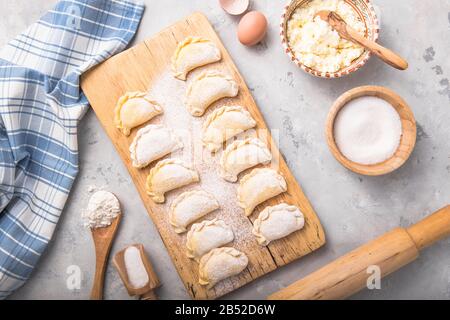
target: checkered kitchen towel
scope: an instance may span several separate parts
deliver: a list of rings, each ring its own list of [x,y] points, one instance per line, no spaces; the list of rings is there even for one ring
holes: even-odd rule
[[[88,108],[88,102],[80,89],[80,75],[93,66],[124,49],[135,34],[144,10],[143,5],[131,0],[64,0],[58,2],[55,7],[0,51],[0,298],[5,298],[27,280],[51,238],[78,171],[77,124]]]

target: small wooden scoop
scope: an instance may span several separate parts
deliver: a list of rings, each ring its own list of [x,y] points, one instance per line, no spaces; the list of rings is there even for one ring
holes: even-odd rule
[[[409,67],[407,61],[397,54],[392,51],[361,35],[354,29],[347,25],[345,21],[336,13],[332,11],[323,10],[318,12],[315,16],[319,16],[323,20],[329,23],[332,28],[338,32],[341,37],[347,40],[351,41],[364,47],[369,50],[376,55],[382,60],[393,67],[403,71]]]
[[[93,286],[91,292],[91,300],[102,300],[103,298],[104,277],[109,254],[114,237],[118,228],[119,223],[121,219],[122,214],[119,214],[108,227],[91,228],[91,231],[95,247],[96,255],[96,264],[94,281]]]
[[[121,278],[130,296],[140,296],[140,299],[145,300],[158,300],[154,290],[161,285],[160,284],[159,280],[148,258],[145,253],[143,244],[133,244],[132,246],[136,247],[139,250],[141,258],[148,275],[149,279],[148,283],[144,286],[140,288],[134,288],[130,283],[124,259],[124,255],[127,247],[120,251],[114,256],[113,261],[114,265],[118,271]]]

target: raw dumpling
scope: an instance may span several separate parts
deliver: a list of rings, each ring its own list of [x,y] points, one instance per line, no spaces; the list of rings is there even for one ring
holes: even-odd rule
[[[247,169],[262,163],[266,163],[271,162],[272,156],[266,145],[258,138],[251,138],[244,140],[238,140],[229,145],[224,151],[221,158],[221,176],[226,180],[232,182],[236,182],[238,178],[239,173]]]
[[[206,285],[209,290],[216,285],[219,281],[238,274],[242,272],[248,266],[248,259],[245,254],[231,247],[223,247],[214,249],[200,259],[199,270],[199,283],[202,285]]]
[[[254,224],[252,232],[256,237],[259,244],[264,246],[268,245],[271,241],[285,237],[294,232],[303,228],[304,224],[304,217],[300,210],[296,206],[292,206],[285,203],[282,203],[278,205],[265,208],[254,222]]]
[[[257,205],[286,191],[287,189],[287,185],[283,176],[274,169],[266,168],[256,168],[246,175],[240,180],[240,184],[237,190],[238,202],[239,206],[244,209],[246,216],[250,216]]]
[[[192,82],[188,87],[186,93],[186,106],[189,112],[194,116],[202,116],[207,108],[213,103],[221,98],[230,97],[235,97],[238,93],[238,86],[234,80],[228,76],[216,71],[204,71],[196,78]]]
[[[234,241],[234,235],[232,229],[222,220],[214,219],[212,220],[206,220],[200,223],[193,224],[187,235],[186,245],[187,249],[187,257],[198,260],[204,255],[213,249]]]
[[[154,117],[162,113],[163,111],[162,107],[156,102],[151,99],[145,92],[129,92],[120,97],[116,105],[114,113],[115,113],[115,117],[114,121],[117,128],[121,130],[127,137],[130,133],[132,128],[136,127],[150,120]]]
[[[193,191],[188,191],[181,194],[173,201],[169,213],[169,221],[177,233],[182,233],[188,230],[185,228],[191,223],[220,207],[218,202],[212,194],[202,190],[195,190]]]
[[[249,112],[240,106],[224,106],[211,113],[207,118],[203,126],[203,143],[210,151],[214,152],[222,147],[223,142],[247,130],[256,126],[256,121],[251,116]]]
[[[188,73],[195,68],[221,60],[221,53],[215,43],[207,39],[199,37],[187,37],[185,40],[179,43],[175,52],[172,58],[172,68],[175,77],[181,80],[185,80]]]
[[[199,181],[199,177],[198,173],[182,161],[177,159],[167,159],[159,161],[151,170],[147,178],[146,186],[148,195],[157,203],[163,203],[165,200],[164,194],[167,192],[181,187]]]
[[[139,130],[129,148],[133,167],[142,168],[154,161],[176,150],[183,148],[183,144],[180,137],[175,134],[171,129],[161,125],[147,125],[147,126]]]

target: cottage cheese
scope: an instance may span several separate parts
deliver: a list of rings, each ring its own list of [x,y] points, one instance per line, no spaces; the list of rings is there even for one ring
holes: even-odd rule
[[[359,18],[357,14],[352,7],[342,0],[314,0],[298,8],[292,14],[287,24],[287,33],[289,45],[297,59],[307,66],[315,70],[323,72],[336,72],[348,66],[364,52],[364,48],[350,41],[341,38],[337,32],[331,28],[329,24],[318,17],[313,18],[316,13],[322,10],[334,11],[340,15],[348,25],[364,35],[365,31],[365,24]]]

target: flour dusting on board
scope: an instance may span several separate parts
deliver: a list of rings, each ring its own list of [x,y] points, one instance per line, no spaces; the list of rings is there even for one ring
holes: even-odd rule
[[[154,82],[149,90],[150,95],[163,106],[164,112],[158,122],[171,128],[183,138],[184,149],[171,153],[171,158],[178,158],[193,166],[199,173],[201,182],[170,192],[165,203],[161,204],[163,211],[167,213],[173,200],[184,191],[202,189],[213,194],[220,203],[220,209],[199,220],[218,218],[223,220],[232,228],[235,235],[235,239],[232,245],[238,249],[245,248],[248,241],[254,242],[256,241],[251,232],[251,225],[238,205],[236,195],[237,184],[228,182],[221,178],[219,174],[220,151],[212,155],[202,144],[202,127],[207,115],[215,109],[215,105],[209,108],[203,117],[193,117],[187,110],[184,104],[185,91],[189,83],[175,79],[170,71],[166,71]],[[189,79],[195,78],[195,74],[202,71],[197,69],[189,75]],[[224,98],[219,106],[233,104]],[[184,246],[186,233],[179,236],[182,245]],[[255,135],[251,131],[246,134]]]

